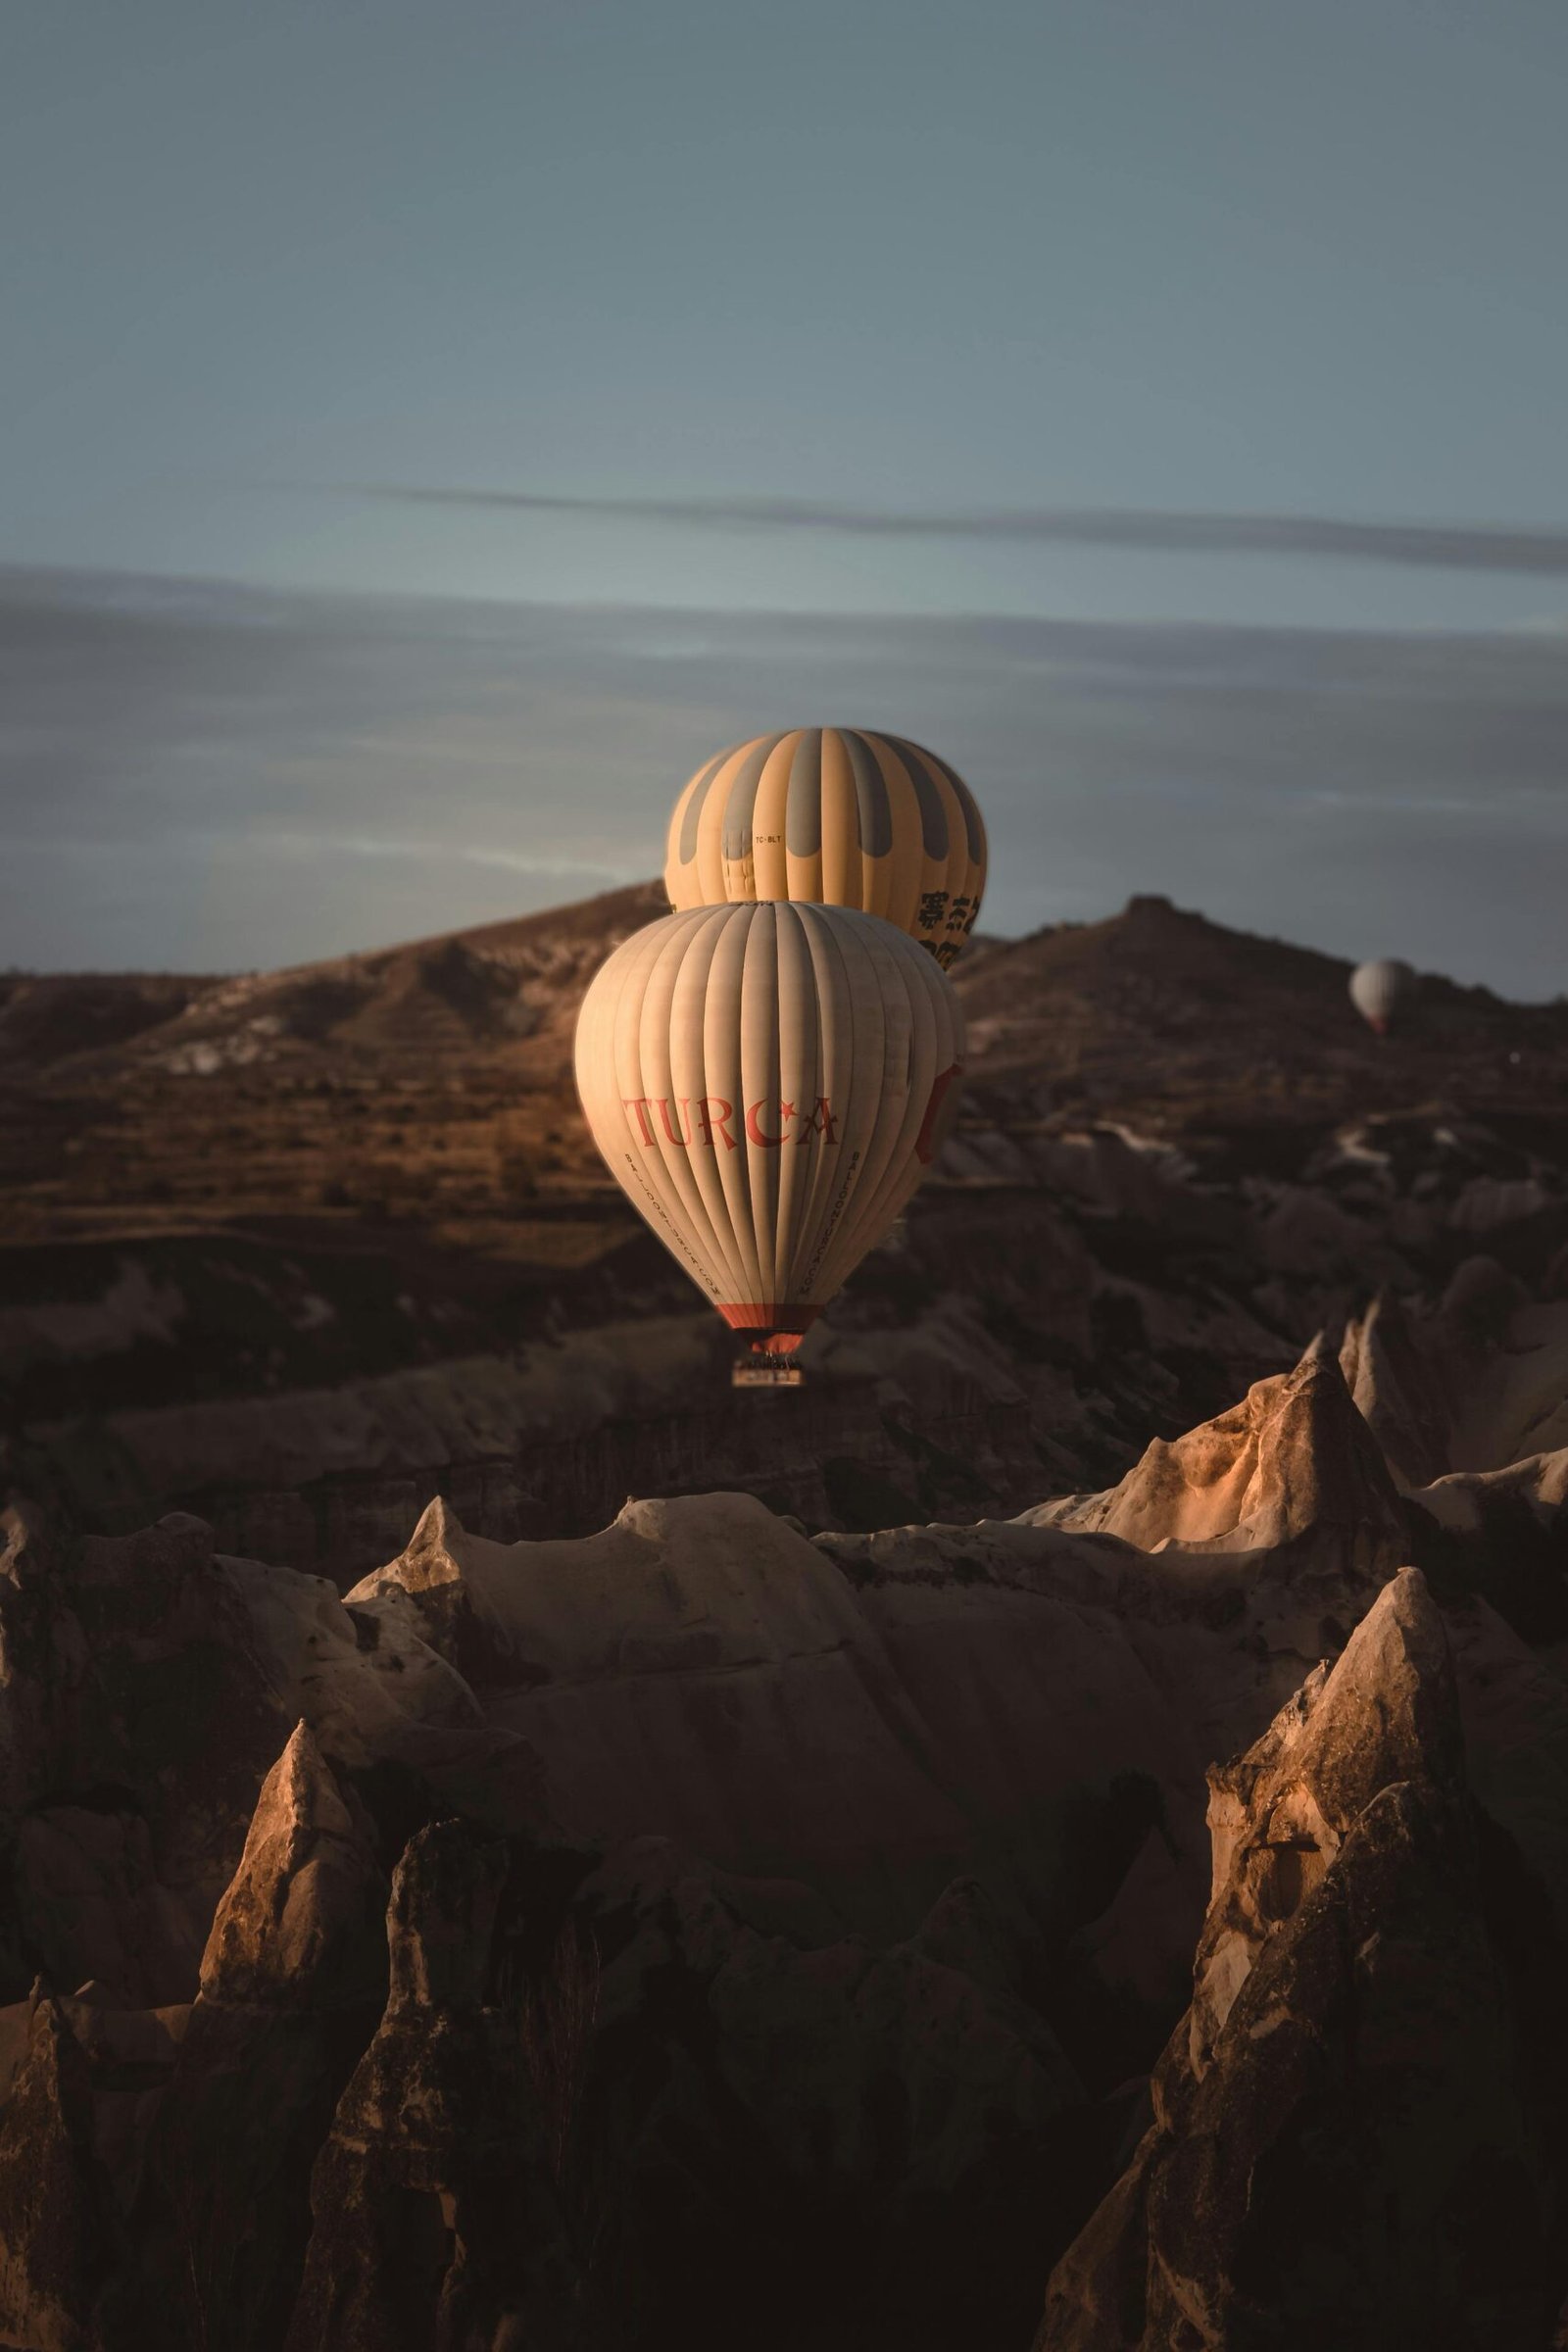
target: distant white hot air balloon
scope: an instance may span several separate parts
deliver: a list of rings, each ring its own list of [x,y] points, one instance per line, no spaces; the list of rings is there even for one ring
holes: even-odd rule
[[[679,911],[649,925],[615,950],[588,987],[576,1032],[576,1084],[594,1140],[628,1198],[730,1325],[771,1353],[788,1353],[867,1250],[888,1231],[933,1154],[962,1059],[962,1016],[955,990],[932,958],[885,920],[833,906],[792,903],[728,905]]]
[[[1376,959],[1359,964],[1349,978],[1348,989],[1353,1004],[1379,1036],[1386,1034],[1390,1026],[1411,1003],[1419,990],[1418,976],[1410,965],[1400,959]]]
[[[722,753],[694,775],[677,800],[668,832],[664,883],[673,907],[765,901],[823,902],[880,915],[914,938],[946,968],[957,957],[980,905],[988,863],[985,830],[973,795],[956,772],[934,754],[903,738],[855,729],[808,728],[756,737]]]

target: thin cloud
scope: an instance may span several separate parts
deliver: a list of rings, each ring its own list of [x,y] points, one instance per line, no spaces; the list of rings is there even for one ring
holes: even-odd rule
[[[1105,509],[1031,509],[911,514],[786,498],[616,498],[453,486],[367,484],[342,486],[330,494],[393,504],[465,508],[627,521],[661,527],[837,534],[859,537],[954,539],[1065,545],[1156,553],[1289,557],[1373,563],[1401,567],[1568,578],[1568,528],[1502,525],[1391,522],[1293,514],[1234,514]]]
[[[982,795],[997,856],[984,919],[1002,932],[1106,913],[1136,890],[1159,890],[1219,919],[1356,956],[1382,952],[1538,999],[1568,987],[1560,900],[1568,834],[1568,637],[1544,632],[1432,635],[986,617],[878,616],[446,604],[0,569],[0,966],[208,968],[282,964],[519,913],[658,871],[665,813],[680,784],[718,745],[816,718],[892,728],[940,748]]]

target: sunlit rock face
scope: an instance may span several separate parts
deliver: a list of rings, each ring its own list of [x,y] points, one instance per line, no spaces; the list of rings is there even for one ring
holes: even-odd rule
[[[1102,1495],[1076,1498],[1028,1515],[1035,1523],[1117,1536],[1147,1550],[1236,1552],[1279,1547],[1308,1539],[1345,1573],[1364,1559],[1373,1574],[1391,1543],[1396,1548],[1404,1534],[1384,1459],[1327,1348],[1315,1342],[1293,1371],[1258,1383],[1239,1407],[1168,1444],[1156,1439],[1118,1487]]]
[[[308,2175],[346,2081],[386,1997],[385,1883],[373,1824],[351,1782],[328,1763],[316,1738],[302,1721],[264,1783],[236,1873],[218,1906],[178,2056],[154,2119],[134,2208],[141,2312],[156,2311],[162,2282],[176,2281],[181,2322],[193,2336],[258,2352],[278,2341],[293,2303],[309,2229]]]
[[[1054,2272],[1038,2344],[1046,2352],[1170,2346],[1448,2341],[1521,2348],[1544,2342],[1559,2282],[1547,2095],[1527,2052],[1537,1983],[1517,1936],[1532,1920],[1532,1887],[1509,1851],[1494,1856],[1466,1781],[1459,1706],[1443,1620],[1417,1571],[1404,1570],[1383,1592],[1331,1672],[1321,1667],[1247,1754],[1210,1774],[1214,1886],[1196,1959],[1193,2002],[1152,2078],[1153,2121],[1128,2170]]]

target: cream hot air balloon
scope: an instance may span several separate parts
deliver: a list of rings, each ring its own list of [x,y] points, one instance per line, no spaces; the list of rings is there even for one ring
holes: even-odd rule
[[[629,1199],[733,1329],[752,1334],[756,1350],[787,1355],[865,1252],[887,1232],[933,1153],[962,1055],[962,1015],[951,981],[909,938],[875,916],[816,904],[749,904],[681,910],[649,925],[615,950],[588,987],[575,1035],[577,1085],[594,1141]]]
[[[693,776],[676,803],[668,833],[664,884],[674,908],[757,901],[823,902],[880,915],[915,939],[946,968],[958,955],[979,908],[988,854],[984,826],[969,787],[937,756],[905,739],[853,729],[810,728],[756,737],[717,756]]]
[[[1353,1004],[1379,1036],[1383,1035],[1413,1000],[1419,989],[1418,976],[1409,964],[1399,959],[1375,959],[1356,966],[1348,985]]]

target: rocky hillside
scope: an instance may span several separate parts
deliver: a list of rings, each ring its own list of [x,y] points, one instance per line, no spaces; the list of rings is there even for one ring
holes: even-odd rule
[[[229,1547],[319,1568],[344,1586],[401,1546],[432,1491],[492,1539],[588,1533],[625,1496],[733,1487],[829,1531],[1025,1509],[1043,1494],[1113,1483],[1153,1433],[1172,1439],[1383,1297],[1413,1356],[1508,1347],[1568,1290],[1568,1005],[1524,1008],[1434,979],[1406,1031],[1379,1044],[1349,1010],[1344,964],[1139,899],[1109,922],[975,945],[956,970],[972,1032],[971,1074],[959,1129],[899,1234],[863,1268],[803,1351],[811,1384],[800,1396],[732,1395],[728,1340],[604,1176],[584,1134],[569,1081],[569,1042],[580,989],[608,947],[658,909],[653,886],[525,920],[280,974],[214,979],[0,979],[0,1436],[12,1475],[68,1524],[122,1535],[172,1509],[199,1512]],[[1442,1443],[1466,1469],[1494,1466],[1493,1407],[1449,1404]]]
[[[958,969],[974,1041],[964,1116],[908,1217],[808,1341],[801,1394],[732,1393],[728,1343],[593,1162],[569,1090],[569,1033],[587,973],[657,903],[640,890],[561,913],[275,976],[0,981],[0,1354],[9,1514],[0,1565],[0,2343],[33,2352],[1199,2352],[1533,2351],[1568,2339],[1568,1015],[1433,982],[1408,1032],[1379,1046],[1348,1011],[1343,965],[1142,900],[1108,923],[978,947]]]
[[[1114,1485],[976,1521],[817,1533],[736,1492],[633,1501],[592,1535],[497,1542],[436,1496],[406,1543],[345,1593],[290,1562],[236,1555],[191,1515],[121,1537],[78,1533],[19,1498],[0,1566],[0,2343],[82,2352],[156,2346],[373,2352],[437,2345],[1092,2352],[1432,2344],[1543,2352],[1568,2288],[1562,1977],[1568,1958],[1568,1306],[1523,1306],[1497,1271],[1418,1329],[1386,1303],[1204,1424],[1152,1444]]]

